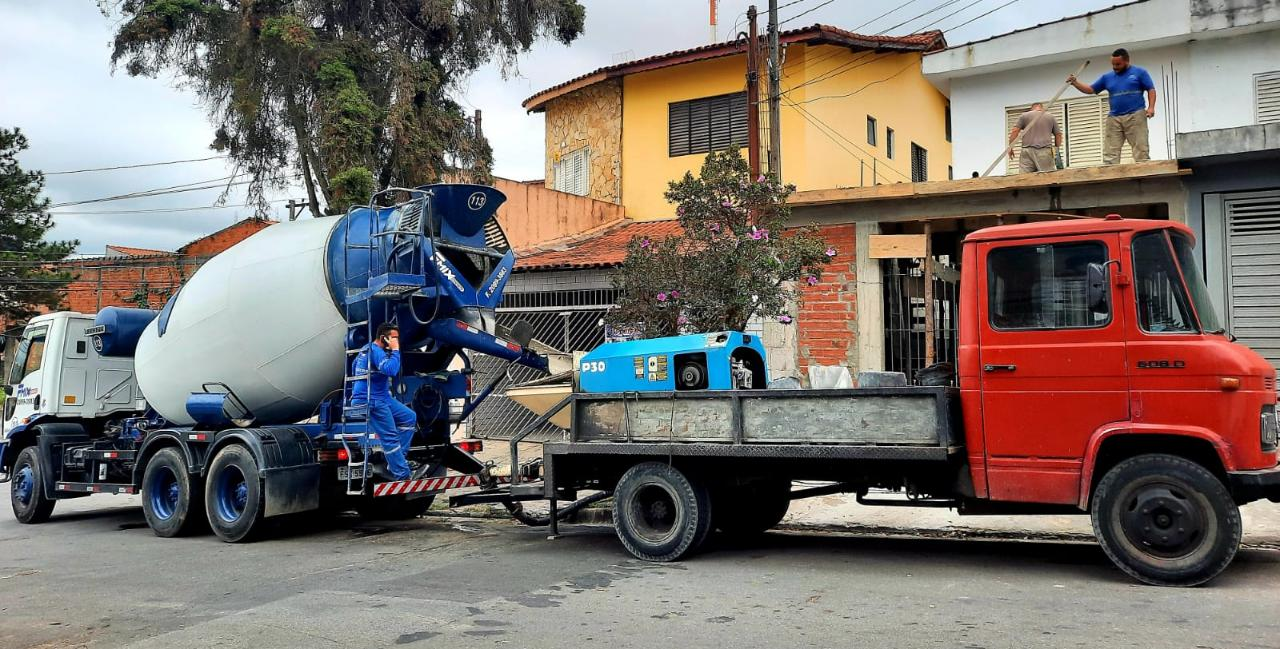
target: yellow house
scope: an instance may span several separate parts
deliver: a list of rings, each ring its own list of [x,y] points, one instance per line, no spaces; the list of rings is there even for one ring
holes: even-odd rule
[[[546,187],[623,205],[627,217],[638,220],[671,218],[675,209],[662,198],[668,182],[700,167],[707,151],[747,145],[746,44],[741,41],[709,45],[605,67],[539,92],[522,104],[528,111],[546,113]],[[801,190],[822,189],[947,179],[952,171],[948,99],[922,76],[922,54],[946,47],[942,32],[934,31],[898,37],[861,35],[823,25],[781,32],[781,178]],[[768,145],[767,58],[761,56],[760,114],[762,150]]]

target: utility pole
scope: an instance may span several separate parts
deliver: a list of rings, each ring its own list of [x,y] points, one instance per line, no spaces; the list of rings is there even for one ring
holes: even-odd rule
[[[777,0],[769,0],[769,23],[768,27],[769,51],[768,73],[769,77],[768,100],[770,141],[769,145],[768,170],[775,179],[781,183],[780,90],[780,54]]]
[[[289,212],[289,221],[294,221],[297,219],[299,212],[303,209],[310,207],[311,203],[308,201],[303,201],[299,202],[294,199],[289,199],[286,205]]]
[[[714,44],[718,41],[717,26],[717,4],[718,0],[709,0],[709,14],[710,36],[710,43]]]
[[[760,163],[759,102],[758,76],[759,56],[759,41],[757,27],[757,11],[755,6],[751,4],[747,13],[749,25],[749,36],[748,41],[746,87],[748,110],[747,114],[748,130],[748,157],[752,180],[760,175],[761,168]]]

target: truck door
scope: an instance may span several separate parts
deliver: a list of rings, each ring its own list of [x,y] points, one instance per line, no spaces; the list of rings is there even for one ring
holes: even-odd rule
[[[43,326],[27,330],[15,352],[8,382],[12,387],[13,395],[6,400],[4,430],[7,431],[23,419],[39,411],[42,404],[43,373],[41,371],[50,327]]]
[[[1120,259],[1119,236],[1111,233],[980,244],[980,267],[986,270],[979,301],[982,402],[989,495],[994,500],[1075,504],[1087,440],[1100,425],[1128,419],[1128,387],[1122,311],[1109,304],[1089,306],[1086,302],[1087,266]]]

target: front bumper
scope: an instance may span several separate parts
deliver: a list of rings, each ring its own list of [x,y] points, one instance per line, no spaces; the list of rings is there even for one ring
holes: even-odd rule
[[[1237,502],[1249,502],[1265,498],[1275,502],[1280,502],[1280,465],[1267,469],[1248,471],[1229,472],[1228,476],[1232,492]]]

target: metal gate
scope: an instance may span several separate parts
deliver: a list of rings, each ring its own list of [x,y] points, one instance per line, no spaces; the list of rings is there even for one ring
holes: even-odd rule
[[[498,331],[507,331],[522,319],[532,325],[535,339],[561,351],[589,351],[604,342],[603,316],[615,303],[616,291],[609,289],[506,294],[503,306],[497,313]],[[506,396],[504,389],[500,388],[478,407],[468,422],[471,435],[491,439],[507,439],[538,417]],[[477,392],[507,370],[507,363],[489,356],[474,355],[474,385]],[[504,386],[516,385],[546,376],[538,371],[521,366],[512,366],[510,380]],[[546,441],[560,438],[565,431],[549,423],[529,437],[527,441]]]
[[[933,338],[934,363],[946,362],[954,364],[957,356],[959,316],[958,312],[959,282],[959,269],[949,264],[949,256],[935,257],[932,298],[934,314],[933,332],[927,332],[926,303],[922,260],[902,258],[882,260],[885,344],[885,370],[906,373],[909,384],[913,382],[918,371],[931,364],[926,353],[926,339],[931,334]]]
[[[1229,268],[1228,272],[1227,309],[1230,329],[1240,342],[1247,345],[1269,360],[1275,367],[1280,367],[1280,283],[1277,279],[1280,275],[1280,191],[1232,195],[1224,200]]]

